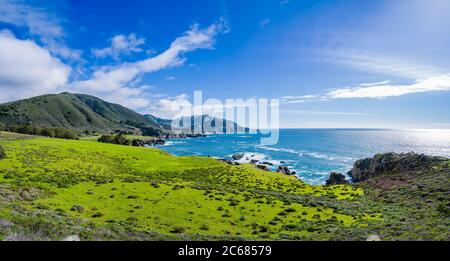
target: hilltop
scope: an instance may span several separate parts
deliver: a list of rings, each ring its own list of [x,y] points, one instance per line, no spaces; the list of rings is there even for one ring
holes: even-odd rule
[[[157,122],[134,111],[117,104],[107,102],[91,95],[66,93],[44,95],[8,103],[0,104],[0,123],[6,126],[21,125],[29,125],[39,127],[61,128],[83,132],[83,131],[103,133],[112,133],[118,131],[136,133],[142,133],[143,130],[155,130],[155,132],[165,132],[169,131]]]
[[[64,92],[59,94],[49,94],[3,104],[0,104],[0,126],[10,127],[13,126],[30,126],[44,128],[57,128],[79,132],[106,134],[118,132],[150,136],[164,136],[173,134],[171,128],[172,120],[168,119],[164,119],[148,114],[143,115],[118,104],[110,103],[94,96],[83,94],[77,94]],[[203,126],[214,126],[218,120],[222,122],[224,131],[228,133],[232,132],[236,129],[241,128],[234,122],[222,119],[211,117],[207,115],[189,117],[190,126],[182,126],[181,130],[189,134],[196,124],[200,123],[203,125],[195,127],[205,133],[209,131]],[[183,118],[177,119],[181,122]],[[17,131],[13,129],[9,131]],[[25,132],[32,134],[36,133]]]

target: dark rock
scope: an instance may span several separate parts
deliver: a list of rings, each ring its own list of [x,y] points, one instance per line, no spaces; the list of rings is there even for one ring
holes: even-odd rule
[[[38,197],[39,191],[37,189],[33,188],[23,188],[19,190],[19,195],[22,200],[29,201],[34,199]]]
[[[367,241],[381,241],[381,238],[377,235],[369,235],[366,240]]]
[[[161,139],[157,139],[153,141],[153,145],[164,145],[165,143],[165,141]]]
[[[259,169],[266,171],[270,171],[268,167],[265,165],[257,165],[256,167]]]
[[[289,169],[288,167],[284,166],[279,166],[277,170],[277,172],[287,175],[292,175],[292,173]]]
[[[353,182],[360,182],[378,176],[391,173],[408,172],[419,172],[424,169],[427,169],[431,166],[442,162],[446,160],[445,158],[428,156],[411,152],[402,154],[392,153],[378,154],[371,158],[363,159],[356,161],[351,171],[346,174],[351,177]]]
[[[137,139],[133,139],[131,145],[134,146],[139,147],[143,147],[145,145],[143,141],[144,140]]]
[[[77,235],[71,235],[69,236],[68,236],[62,239],[62,241],[81,241],[80,237]]]
[[[335,172],[331,172],[330,175],[329,179],[326,181],[326,185],[346,184],[350,183],[346,180],[345,181],[345,176],[343,174]]]
[[[241,160],[244,156],[244,154],[242,153],[236,153],[232,155],[233,160]]]
[[[259,160],[252,159],[250,162],[251,164],[255,164],[259,162]]]
[[[232,160],[222,159],[218,159],[221,161],[230,165],[241,165],[239,163]]]
[[[155,138],[146,140],[136,139],[132,140],[131,145],[134,146],[138,147],[142,147],[146,145],[152,146],[153,145],[164,145],[165,143],[166,142],[162,139],[158,138]]]
[[[14,225],[15,224],[7,220],[1,219],[0,220],[0,228],[6,228],[10,227]]]
[[[262,162],[262,164],[266,165],[273,166],[274,164],[270,162]]]

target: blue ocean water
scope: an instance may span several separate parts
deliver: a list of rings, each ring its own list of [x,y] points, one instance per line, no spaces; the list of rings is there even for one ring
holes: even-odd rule
[[[230,159],[233,153],[246,153],[243,160],[256,159],[274,164],[273,169],[278,165],[284,165],[295,171],[300,179],[311,184],[324,184],[331,171],[336,171],[344,173],[350,170],[355,160],[367,157],[371,157],[378,153],[389,152],[408,152],[412,151],[432,155],[450,157],[450,130],[391,130],[369,129],[281,129],[280,133],[279,142],[275,145],[268,146],[260,145],[260,136],[244,134],[211,135],[205,138],[181,139],[169,140],[166,145],[159,147],[173,155],[192,155],[207,156]]]

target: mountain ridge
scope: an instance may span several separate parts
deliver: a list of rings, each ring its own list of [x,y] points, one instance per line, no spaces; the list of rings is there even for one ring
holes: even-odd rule
[[[47,94],[26,99],[0,104],[0,123],[7,126],[16,125],[30,125],[42,127],[63,128],[78,131],[105,133],[121,132],[134,133],[142,133],[146,129],[152,129],[157,132],[168,132],[159,124],[130,109],[118,104],[111,103],[90,95],[64,92],[57,94]]]
[[[46,94],[25,99],[0,104],[0,127],[4,126],[8,127],[15,126],[30,126],[48,128],[59,128],[78,132],[107,134],[118,133],[136,134],[148,136],[161,136],[174,133],[172,130],[172,120],[160,118],[150,114],[143,115],[119,104],[111,103],[91,95],[65,92],[57,94]],[[215,126],[217,121],[222,121],[223,132],[230,133],[242,127],[231,121],[212,117],[207,115],[189,117],[191,126],[182,126],[179,130],[182,134],[192,133],[193,129],[199,130],[203,133],[216,133],[209,131],[206,126]],[[176,120],[182,121],[182,118]]]

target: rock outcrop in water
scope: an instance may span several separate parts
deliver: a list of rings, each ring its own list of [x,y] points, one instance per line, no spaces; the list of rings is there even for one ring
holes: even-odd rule
[[[344,175],[340,173],[335,172],[331,172],[330,175],[329,179],[326,181],[326,185],[332,185],[343,184],[347,184],[350,183],[346,180]]]
[[[295,172],[291,172],[288,167],[284,166],[279,166],[277,170],[277,172],[287,175],[293,175],[297,174]]]
[[[244,154],[242,153],[234,153],[232,156],[233,160],[241,160],[244,156]]]
[[[422,154],[417,154],[413,152],[408,153],[403,153],[399,154],[395,153],[390,153],[378,154],[371,158],[362,159],[355,162],[352,170],[347,173],[351,178],[353,182],[359,182],[367,180],[373,177],[380,176],[385,174],[403,172],[419,172],[424,169],[429,169],[433,165],[437,164],[446,160],[446,158],[429,156]]]

